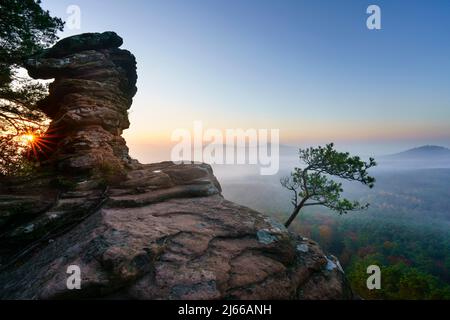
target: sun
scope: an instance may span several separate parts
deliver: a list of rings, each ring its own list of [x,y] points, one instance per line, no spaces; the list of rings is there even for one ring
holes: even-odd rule
[[[40,130],[30,131],[23,132],[23,134],[16,136],[20,142],[21,147],[26,153],[28,157],[31,157],[40,162],[40,158],[47,158],[54,150],[54,145],[57,141],[58,134],[53,133],[54,129],[50,130],[47,130],[45,134],[41,134]]]
[[[33,134],[28,133],[30,134],[25,134],[21,137],[24,142],[27,143],[33,143],[34,139],[35,141],[36,136]]]

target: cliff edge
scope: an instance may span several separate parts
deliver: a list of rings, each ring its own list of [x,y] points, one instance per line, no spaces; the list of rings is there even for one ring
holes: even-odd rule
[[[315,242],[289,233],[282,225],[262,214],[224,199],[221,194],[221,187],[208,164],[176,164],[169,162],[144,165],[130,158],[121,132],[129,126],[127,113],[136,90],[136,60],[130,52],[120,49],[123,40],[113,32],[76,35],[62,40],[53,47],[30,59],[27,67],[32,78],[56,80],[51,84],[49,96],[40,102],[39,107],[52,121],[48,133],[42,141],[48,147],[41,151],[42,165],[34,175],[22,178],[5,178],[0,181],[0,299],[86,299],[95,298],[134,299],[352,299],[352,294],[339,263],[334,257],[325,255]],[[68,290],[67,283],[69,266],[78,266],[81,273],[81,290]]]

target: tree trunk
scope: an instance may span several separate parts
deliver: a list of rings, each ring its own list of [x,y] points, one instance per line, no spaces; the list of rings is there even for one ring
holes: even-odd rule
[[[291,214],[291,215],[287,221],[286,220],[285,227],[288,228],[293,221],[297,216],[304,205],[307,199],[306,198],[302,200],[299,205],[295,207],[294,211]]]

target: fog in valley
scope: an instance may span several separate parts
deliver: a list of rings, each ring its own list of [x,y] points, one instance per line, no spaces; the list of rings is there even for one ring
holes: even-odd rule
[[[369,154],[370,146],[363,148],[348,145],[348,150],[362,150],[359,154],[364,159],[368,159],[369,155],[375,158],[378,165],[368,172],[377,179],[374,189],[370,189],[360,184],[343,181],[345,193],[349,199],[368,202],[372,205],[368,211],[351,213],[338,219],[347,219],[354,217],[388,218],[408,223],[434,224],[440,229],[444,226],[450,228],[450,149],[442,147],[425,146],[404,150],[400,149],[389,154]],[[279,169],[276,175],[261,175],[260,165],[224,165],[212,164],[214,173],[221,184],[225,198],[270,215],[285,216],[291,213],[290,192],[281,187],[280,178],[289,175],[293,168],[300,165],[298,158],[298,148],[284,145],[280,145]],[[170,148],[164,147],[131,144],[131,154],[144,163],[164,161],[170,159]],[[329,213],[326,209],[319,207],[310,207],[305,211],[310,212]],[[379,152],[383,150],[394,150],[389,146],[383,149],[378,147]]]
[[[372,154],[368,145],[365,149],[351,148],[346,149],[336,146],[339,151],[348,151],[366,160],[372,155],[379,164],[368,172],[377,179],[373,190],[357,182],[342,181],[346,198],[370,204],[369,209],[340,215],[320,206],[305,207],[288,229],[294,233],[318,242],[325,251],[338,257],[356,293],[365,298],[387,299],[420,298],[450,298],[450,150],[442,147],[426,146],[409,149],[399,149],[378,154]],[[291,193],[280,185],[280,178],[289,175],[294,167],[300,166],[297,147],[280,146],[279,171],[274,175],[261,175],[259,165],[212,165],[214,172],[222,187],[224,198],[267,214],[280,223],[284,223],[292,212]],[[384,271],[383,281],[387,289],[376,293],[368,291],[364,284],[367,265],[379,265]],[[161,161],[170,159],[170,150],[149,153],[144,149],[135,148],[135,157],[144,162]],[[402,289],[401,284],[408,284],[408,289]],[[410,287],[416,288],[416,292],[411,292]]]

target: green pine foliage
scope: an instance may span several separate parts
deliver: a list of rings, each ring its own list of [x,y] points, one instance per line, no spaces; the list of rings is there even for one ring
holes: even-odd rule
[[[301,168],[296,167],[290,176],[282,178],[280,182],[282,186],[293,193],[292,202],[294,210],[285,224],[288,227],[304,207],[311,206],[320,205],[342,214],[352,211],[365,209],[370,205],[347,199],[343,197],[344,190],[341,182],[337,182],[332,178],[338,178],[342,180],[353,181],[359,182],[373,189],[375,181],[374,177],[369,176],[368,171],[369,168],[376,166],[375,160],[371,157],[367,163],[357,156],[352,156],[347,152],[339,152],[334,149],[334,144],[330,143],[324,147],[320,146],[316,148],[312,147],[299,150],[299,160],[305,166]]]

